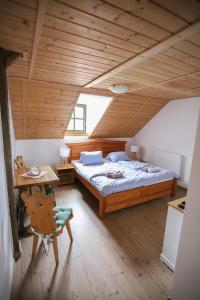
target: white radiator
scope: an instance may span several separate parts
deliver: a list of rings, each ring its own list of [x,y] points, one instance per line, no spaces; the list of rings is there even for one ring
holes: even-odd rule
[[[169,152],[161,151],[157,151],[156,150],[155,155],[154,163],[162,168],[167,169],[174,172],[178,175],[180,176],[181,174],[182,160],[182,156],[179,154]]]

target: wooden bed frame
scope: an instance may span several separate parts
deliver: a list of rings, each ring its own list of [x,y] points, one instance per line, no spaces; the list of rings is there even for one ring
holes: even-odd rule
[[[175,196],[177,180],[175,179],[170,180],[145,186],[111,194],[105,197],[103,197],[95,187],[81,176],[75,172],[75,176],[80,180],[99,201],[99,217],[104,218],[107,213],[119,210],[124,208],[142,203],[164,196]],[[108,153],[115,151],[124,151],[126,142],[124,141],[100,140],[89,140],[89,141],[78,143],[67,143],[67,146],[71,149],[70,154],[69,160],[76,160],[80,158],[80,152],[85,151],[90,151],[101,150],[104,158]]]

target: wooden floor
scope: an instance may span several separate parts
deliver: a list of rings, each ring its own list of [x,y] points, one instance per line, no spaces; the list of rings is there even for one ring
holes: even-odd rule
[[[23,253],[21,259],[16,263],[14,272],[13,293],[12,299],[34,299],[72,300],[70,299],[91,300],[97,299],[102,300],[110,299],[123,300],[127,299],[134,300],[148,299],[157,300],[167,299],[171,286],[173,274],[160,260],[167,210],[167,203],[171,198],[167,197],[107,215],[103,221],[99,220],[97,216],[98,206],[97,200],[80,184],[70,185],[57,188],[56,193],[57,203],[68,207],[72,207],[74,211],[74,217],[71,223],[74,239],[72,246],[65,231],[58,239],[60,263],[58,268],[55,267],[52,245],[50,247],[48,257],[40,246],[34,263],[30,264],[32,243],[32,238],[22,239],[22,247]],[[185,190],[179,189],[176,198],[184,196]]]

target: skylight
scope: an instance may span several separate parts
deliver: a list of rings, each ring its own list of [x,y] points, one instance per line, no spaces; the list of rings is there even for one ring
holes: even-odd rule
[[[112,99],[112,97],[103,96],[99,96],[87,94],[80,94],[80,95],[77,102],[77,106],[82,105],[86,106],[85,119],[85,126],[86,132],[89,136],[90,135],[103,115]],[[73,113],[67,130],[72,130],[72,122],[75,120],[71,120],[74,118],[74,111]],[[75,108],[75,114],[76,112],[76,106]]]

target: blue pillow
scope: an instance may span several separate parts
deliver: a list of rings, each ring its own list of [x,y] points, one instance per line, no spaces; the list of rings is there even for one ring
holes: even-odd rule
[[[84,151],[86,152],[81,152],[80,155],[80,159],[83,164],[83,165],[87,165],[102,164],[104,163],[102,156],[102,151],[94,151],[88,152]]]
[[[117,152],[112,152],[107,155],[106,159],[107,159],[113,162],[122,161],[128,161],[130,160],[127,154],[125,153],[127,152],[121,151]]]

